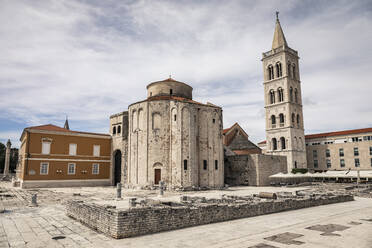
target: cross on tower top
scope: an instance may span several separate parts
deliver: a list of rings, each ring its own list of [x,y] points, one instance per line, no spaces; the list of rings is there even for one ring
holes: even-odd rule
[[[279,14],[279,11],[276,11],[276,20],[279,21],[279,16],[278,18]]]

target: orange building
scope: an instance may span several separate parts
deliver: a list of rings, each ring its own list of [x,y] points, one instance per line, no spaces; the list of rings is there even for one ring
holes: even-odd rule
[[[17,170],[17,176],[20,181],[21,188],[40,187],[83,186],[90,186],[111,185],[111,136],[107,134],[103,134],[73,131],[67,128],[63,128],[49,124],[45,125],[25,128],[20,138],[21,144],[19,151],[19,155],[20,159]]]

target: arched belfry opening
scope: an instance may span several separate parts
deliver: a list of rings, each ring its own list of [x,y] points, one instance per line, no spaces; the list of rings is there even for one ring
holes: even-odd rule
[[[120,150],[116,150],[114,153],[114,185],[116,185],[121,182],[121,172],[122,156],[122,152]]]

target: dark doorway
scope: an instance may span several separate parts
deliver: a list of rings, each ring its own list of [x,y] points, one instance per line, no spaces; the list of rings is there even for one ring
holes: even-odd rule
[[[114,154],[115,165],[114,176],[114,185],[117,185],[117,183],[121,182],[121,163],[122,157],[121,152],[120,150],[116,150]]]
[[[161,169],[155,169],[155,175],[154,184],[157,185],[158,185],[160,180],[161,180]]]

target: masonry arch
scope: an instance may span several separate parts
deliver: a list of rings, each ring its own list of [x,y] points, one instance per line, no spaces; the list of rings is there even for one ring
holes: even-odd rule
[[[114,160],[114,185],[116,185],[121,182],[122,164],[122,152],[118,149],[116,150],[115,150],[113,154]]]
[[[280,62],[277,62],[276,65],[276,76],[278,77],[282,77],[282,66]]]
[[[270,100],[270,104],[276,103],[275,102],[275,94],[274,90],[270,90],[269,94]]]
[[[163,165],[161,163],[157,162],[156,163],[155,162],[153,166],[154,174],[154,185],[159,185],[159,183],[162,179],[162,171]]]
[[[295,90],[295,102],[298,103],[298,91],[296,87]]]
[[[283,88],[279,87],[277,91],[278,92],[278,96],[279,102],[283,102],[284,101],[284,97]]]
[[[277,139],[276,138],[272,138],[272,150],[277,150]]]
[[[276,119],[275,115],[271,115],[271,124],[272,128],[276,127]]]
[[[281,149],[284,150],[286,149],[286,142],[284,137],[281,137],[280,140],[281,145]]]
[[[267,71],[268,69],[268,76],[269,80],[275,79],[274,78],[274,69],[272,65],[269,65]]]

